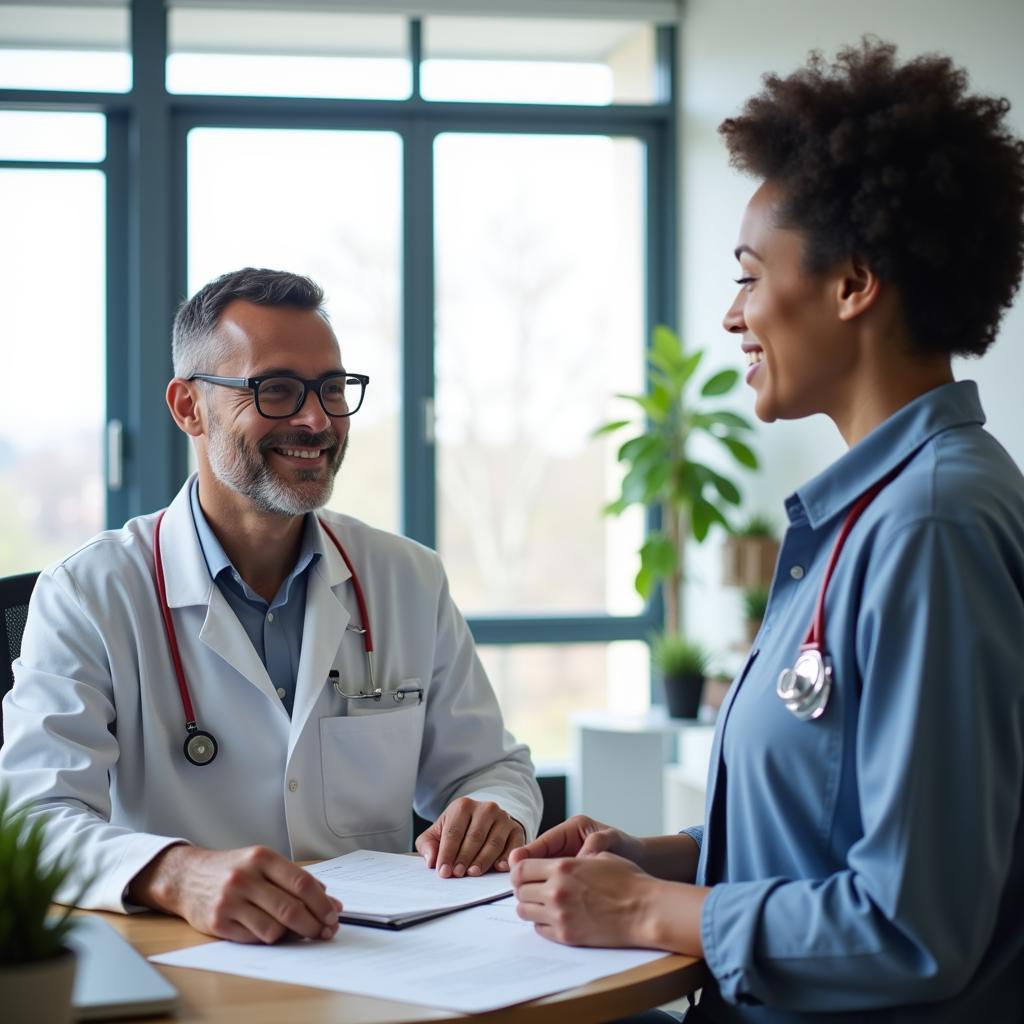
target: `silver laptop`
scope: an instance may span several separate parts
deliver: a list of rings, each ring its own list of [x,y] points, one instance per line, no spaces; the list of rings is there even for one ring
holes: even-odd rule
[[[78,959],[72,999],[76,1020],[114,1019],[167,1013],[175,1008],[179,1000],[178,991],[159,971],[139,954],[114,928],[101,918],[83,915],[76,918],[76,925],[69,934],[68,943],[76,952]]]

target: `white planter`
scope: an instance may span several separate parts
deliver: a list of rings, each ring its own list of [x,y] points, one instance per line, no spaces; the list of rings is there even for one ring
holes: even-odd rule
[[[16,965],[0,965],[0,1005],[4,1024],[69,1024],[73,1020],[71,999],[76,965],[75,955],[68,950],[59,956],[48,960]]]

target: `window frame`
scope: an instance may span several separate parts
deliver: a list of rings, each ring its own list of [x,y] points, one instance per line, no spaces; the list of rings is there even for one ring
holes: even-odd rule
[[[428,101],[420,96],[421,19],[410,17],[408,37],[412,91],[403,101],[173,94],[166,92],[167,14],[163,0],[129,0],[133,86],[128,93],[0,89],[0,108],[102,112],[107,115],[107,153],[103,162],[0,161],[0,167],[87,168],[103,170],[107,183],[107,402],[108,444],[104,462],[107,479],[106,521],[110,527],[168,504],[188,472],[187,442],[153,396],[162,392],[172,373],[168,338],[176,304],[186,294],[187,214],[186,138],[193,127],[390,130],[403,139],[401,347],[401,525],[406,536],[434,547],[437,527],[436,460],[428,421],[434,395],[434,250],[433,143],[439,133],[616,135],[638,139],[645,146],[645,340],[657,322],[676,323],[676,27],[656,27],[657,103],[598,106]],[[663,610],[659,591],[636,616],[606,614],[471,616],[468,621],[478,644],[605,643],[620,640],[643,640],[661,626]],[[648,530],[657,524],[657,511],[648,510]]]

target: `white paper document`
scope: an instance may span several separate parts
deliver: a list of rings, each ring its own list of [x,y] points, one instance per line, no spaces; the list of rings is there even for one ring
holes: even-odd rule
[[[514,899],[468,909],[400,932],[342,926],[333,940],[260,946],[215,942],[152,957],[155,963],[208,970],[322,988],[469,1013],[490,1010],[570,988],[659,959],[664,953],[639,950],[584,949],[559,945],[537,936],[532,925],[516,916]]]
[[[329,894],[339,899],[343,904],[342,921],[391,928],[400,928],[467,907],[491,901],[509,895],[512,890],[509,873],[490,873],[478,876],[443,879],[419,857],[372,851],[357,851],[309,866],[307,870],[324,884]]]

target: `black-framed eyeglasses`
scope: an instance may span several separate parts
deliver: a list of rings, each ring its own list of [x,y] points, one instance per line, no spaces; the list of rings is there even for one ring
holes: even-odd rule
[[[245,378],[220,376],[205,374],[193,374],[187,378],[217,385],[252,390],[257,412],[265,418],[280,419],[294,416],[302,407],[310,390],[315,392],[325,413],[332,417],[346,417],[355,413],[361,406],[370,377],[361,373],[328,373],[316,379],[304,379],[292,374],[282,373]]]

